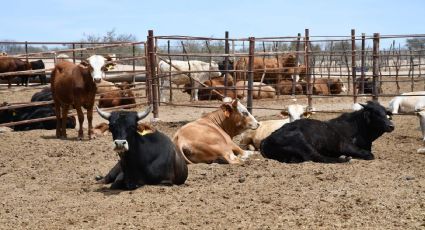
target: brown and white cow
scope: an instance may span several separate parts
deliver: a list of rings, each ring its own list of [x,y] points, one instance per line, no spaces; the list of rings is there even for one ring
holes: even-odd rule
[[[91,138],[92,132],[92,127],[93,109],[95,98],[97,88],[95,82],[99,82],[105,75],[104,70],[105,72],[108,68],[105,57],[98,55],[93,55],[87,59],[87,62],[83,62],[78,65],[66,61],[57,63],[51,75],[51,84],[52,94],[55,106],[55,111],[57,119],[56,134],[57,138],[66,138],[66,119],[70,106],[73,106],[77,111],[79,123],[79,128],[78,137],[81,141],[83,137],[83,129],[84,115],[81,107],[87,108],[88,130],[89,138]]]
[[[290,122],[303,118],[307,118],[313,113],[307,110],[308,107],[296,104],[293,105],[289,105],[288,108],[282,111],[281,114],[285,116],[289,116],[289,118],[281,119],[277,120],[273,120],[259,121],[260,125],[258,129],[254,130],[247,130],[241,134],[241,140],[240,145],[243,148],[251,150],[259,150],[261,141],[271,134],[273,132],[284,125]]]
[[[188,163],[207,163],[220,162],[233,164],[240,163],[240,159],[236,156],[244,156],[244,151],[232,141],[233,137],[248,129],[256,129],[260,126],[257,121],[239,101],[238,99],[232,99],[227,97],[223,99],[223,103],[218,110],[209,113],[195,121],[189,123],[180,128],[173,137],[173,141],[177,149],[185,158]]]

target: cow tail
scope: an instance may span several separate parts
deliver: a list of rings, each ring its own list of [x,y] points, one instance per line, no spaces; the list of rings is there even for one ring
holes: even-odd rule
[[[186,162],[186,163],[191,164],[193,164],[193,162],[188,159],[184,153],[184,150],[182,145],[178,143],[178,136],[175,136],[174,141],[176,147],[176,151],[183,157]]]

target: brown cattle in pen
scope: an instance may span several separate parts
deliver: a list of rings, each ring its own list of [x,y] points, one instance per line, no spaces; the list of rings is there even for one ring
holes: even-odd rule
[[[313,94],[316,95],[322,95],[339,94],[342,92],[346,92],[347,89],[341,79],[333,79],[335,78],[328,79],[322,78],[318,78],[313,81],[313,79],[311,83],[313,85],[312,90],[313,88]],[[302,82],[303,91],[307,93],[307,84],[306,82]]]
[[[53,98],[55,105],[55,113],[57,118],[56,135],[59,138],[66,138],[66,119],[68,111],[71,106],[77,110],[79,125],[78,137],[81,141],[83,137],[83,129],[84,115],[82,109],[83,106],[87,110],[88,128],[88,135],[91,140],[92,133],[92,122],[94,101],[97,88],[95,82],[99,82],[105,75],[104,71],[108,70],[110,64],[106,64],[106,58],[99,55],[93,55],[85,61],[78,65],[68,62],[60,62],[56,64],[51,76],[51,86]]]
[[[279,82],[276,87],[278,92],[283,95],[292,95],[293,93],[293,80],[289,80],[285,79]],[[294,91],[295,95],[303,94],[303,88],[301,84],[297,82],[295,82],[295,86]]]
[[[279,80],[286,79],[292,79],[292,75],[297,74],[298,70],[295,54],[286,54],[278,56],[278,60],[276,57],[262,58],[264,57],[254,57],[254,82],[260,82],[262,78],[264,78],[263,83],[270,84],[276,84]],[[235,70],[240,71],[246,71],[244,72],[236,72],[236,81],[248,80],[247,76],[248,64],[249,59],[247,57],[243,57],[238,60],[235,65]],[[278,68],[284,68],[279,70]]]
[[[181,127],[176,133],[173,138],[177,151],[183,155],[187,163],[211,163],[215,162],[235,164],[241,162],[239,156],[244,157],[249,153],[244,151],[236,144],[232,140],[233,137],[240,134],[247,129],[257,129],[259,125],[258,121],[249,113],[245,106],[240,103],[238,99],[232,99],[227,97],[223,99],[223,103],[218,110],[206,114],[197,120],[189,123]]]
[[[118,91],[111,91],[104,93],[100,96],[99,105],[100,108],[105,108],[118,106],[122,105],[126,105],[135,104],[136,102],[133,92],[130,90],[130,86],[127,82],[123,82],[119,85],[116,85]],[[134,105],[126,108],[132,108],[137,107]]]
[[[7,56],[0,56],[0,73],[13,72],[18,71],[22,71],[31,70],[31,66],[29,62],[20,60],[20,59]],[[11,88],[11,80],[17,76],[13,75],[11,76],[6,76],[0,77],[0,79],[9,81],[8,82],[8,88]],[[28,78],[28,75],[24,76],[25,75],[21,75],[21,78]],[[28,86],[28,82],[27,81],[26,86]]]

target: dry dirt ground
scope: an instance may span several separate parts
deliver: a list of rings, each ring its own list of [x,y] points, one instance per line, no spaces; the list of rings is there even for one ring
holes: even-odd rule
[[[425,229],[425,156],[415,153],[422,144],[417,118],[413,116],[394,116],[395,131],[384,135],[372,145],[376,159],[371,161],[356,160],[343,164],[323,164],[310,162],[299,164],[284,164],[255,155],[241,165],[198,164],[189,166],[189,178],[183,186],[146,186],[133,191],[112,191],[105,185],[97,184],[94,179],[96,175],[104,175],[119,159],[112,149],[110,134],[91,140],[76,141],[77,133],[74,129],[68,131],[69,140],[56,140],[54,130],[40,130],[0,133],[0,229],[213,229]],[[161,121],[155,124],[158,129],[171,137],[179,127],[213,108],[204,109],[170,106],[160,106]],[[315,99],[314,106],[319,110],[349,109],[352,99],[339,97],[332,99]],[[0,90],[0,101],[18,102],[27,101],[37,89],[24,90],[15,87],[13,91],[7,91],[3,86]],[[294,101],[290,100],[265,101],[255,101],[254,106],[280,109]],[[259,120],[276,119],[277,110],[257,109],[253,111]],[[315,113],[312,118],[323,120],[339,115],[332,113]],[[188,99],[187,95],[177,93],[176,97]],[[299,99],[296,103],[306,103],[305,99]],[[382,98],[383,104],[387,105],[388,99]],[[216,108],[219,103],[207,103]],[[94,124],[102,121],[96,116]]]

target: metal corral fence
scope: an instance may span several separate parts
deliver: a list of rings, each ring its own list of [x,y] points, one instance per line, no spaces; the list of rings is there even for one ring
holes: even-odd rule
[[[183,106],[194,106],[181,101],[176,102],[172,94],[182,90],[171,84],[173,76],[185,74],[190,83],[184,89],[191,89],[193,96],[194,82],[198,83],[200,89],[209,90],[210,95],[226,96],[240,89],[245,94],[248,109],[252,111],[254,94],[265,90],[261,84],[258,90],[254,90],[256,81],[269,83],[276,91],[276,98],[261,100],[289,100],[295,97],[307,99],[309,107],[313,108],[315,98],[351,97],[353,102],[357,102],[359,95],[377,100],[381,97],[393,97],[403,92],[425,90],[425,79],[422,75],[423,62],[422,57],[425,52],[422,46],[406,45],[407,38],[413,41],[425,39],[425,34],[401,35],[381,35],[377,33],[370,35],[356,35],[355,30],[351,30],[351,34],[346,36],[311,36],[307,28],[303,35],[280,37],[266,37],[230,38],[227,31],[224,38],[180,36],[155,36],[152,30],[148,31],[147,42],[118,43],[33,42],[0,42],[3,45],[11,44],[25,46],[25,53],[8,54],[25,60],[36,59],[51,60],[53,65],[57,61],[59,54],[67,54],[69,61],[77,63],[93,54],[115,54],[115,59],[111,62],[127,64],[127,69],[111,71],[106,78],[115,82],[126,81],[131,82],[136,87],[132,90],[144,90],[145,95],[136,98],[143,100],[135,104],[154,104],[154,118],[159,118],[159,104]],[[200,82],[194,76],[199,73],[210,75],[215,70],[194,70],[190,68],[190,60],[199,60],[209,63],[210,68],[215,63],[221,64],[221,73],[228,73],[223,75],[223,85],[217,87]],[[318,94],[317,89],[321,83],[330,88],[330,80],[340,78],[348,90],[338,94]],[[32,45],[65,45],[68,49],[59,49],[30,53],[27,48]],[[0,76],[31,74],[44,71],[48,73],[53,69],[48,67],[44,70],[0,73]],[[16,105],[0,107],[0,110],[30,106],[36,106],[45,103],[25,103]],[[172,63],[177,60],[188,62],[189,69],[180,69]],[[171,66],[168,71],[159,71],[158,64],[161,60]],[[160,102],[160,91],[169,93],[168,102]],[[165,81],[169,81],[169,89],[160,89]],[[236,88],[237,81],[245,81],[243,87]],[[304,90],[300,93],[295,90],[302,83]],[[291,91],[281,91],[280,87],[290,87]],[[119,49],[124,47],[130,49],[119,54]],[[209,107],[206,103],[197,105],[197,107]],[[16,125],[18,123],[0,124],[4,126]],[[327,79],[324,84],[320,79]],[[291,60],[286,63],[281,60]],[[266,63],[276,63],[271,66]],[[27,123],[32,121],[22,121]]]

